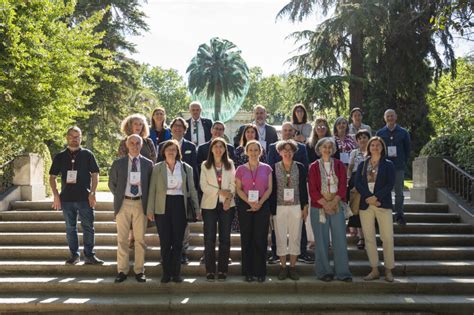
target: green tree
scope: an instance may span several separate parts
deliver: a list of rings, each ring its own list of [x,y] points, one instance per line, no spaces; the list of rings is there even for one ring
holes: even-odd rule
[[[457,75],[454,79],[450,74],[443,74],[440,79],[438,85],[432,83],[428,97],[429,109],[430,107],[429,117],[435,129],[437,136],[461,133],[471,129],[474,124],[474,63],[472,59],[458,59],[457,66]]]
[[[216,37],[210,40],[210,44],[205,43],[199,46],[197,53],[186,70],[189,76],[188,83],[189,90],[193,93],[198,94],[205,91],[207,98],[214,98],[214,119],[219,121],[223,97],[229,99],[232,95],[241,96],[247,84],[248,78],[248,68],[245,62],[241,56],[241,51],[231,42],[227,40]]]
[[[263,71],[261,67],[253,67],[249,69],[249,89],[242,105],[242,109],[248,111],[252,111],[254,106],[259,103],[258,102],[257,92],[258,90],[259,84],[263,77]]]
[[[107,53],[97,48],[104,33],[94,32],[104,12],[98,12],[76,24],[70,24],[75,4],[57,0],[46,1],[42,0],[20,1],[0,0],[0,84],[0,145],[2,149],[0,157],[20,151],[41,152],[45,142],[54,146],[63,143],[65,128],[73,123],[76,117],[87,117],[89,113],[85,109],[90,100],[95,84],[94,79],[101,67],[108,66],[101,61]]]
[[[143,76],[144,83],[154,95],[159,105],[165,108],[168,117],[172,118],[177,116],[182,111],[186,111],[190,102],[190,97],[188,96],[186,84],[184,80],[175,69],[164,69],[158,66],[151,68],[147,66]]]

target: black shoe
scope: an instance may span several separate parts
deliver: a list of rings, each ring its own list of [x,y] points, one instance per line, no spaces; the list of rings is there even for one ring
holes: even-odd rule
[[[139,282],[146,282],[146,275],[145,277],[144,273],[140,273],[136,275],[135,276],[135,277],[138,283]]]
[[[349,283],[353,282],[353,281],[352,277],[347,277],[339,280],[345,282],[347,283]]]
[[[218,281],[225,281],[227,277],[228,276],[224,273],[219,273],[218,276]]]
[[[171,277],[168,275],[162,275],[162,277],[160,281],[162,283],[169,283],[171,281]]]
[[[396,220],[396,221],[398,224],[398,225],[402,226],[406,226],[406,224],[407,224],[405,219],[403,215],[401,216],[399,216]]]
[[[204,264],[205,262],[205,257],[203,256],[201,256],[199,262],[201,263],[199,264]]]
[[[300,262],[302,262],[306,264],[313,264],[314,262],[314,258],[307,254],[303,254],[299,255],[297,260]]]
[[[320,280],[325,282],[329,282],[333,280],[333,276],[331,275],[326,275],[322,277],[321,276]]]
[[[229,256],[228,260],[228,264],[231,265],[232,264],[232,260]]]
[[[179,283],[183,282],[183,278],[180,276],[173,276],[172,279],[173,282],[178,283]]]
[[[208,273],[206,276],[206,280],[210,282],[214,282],[215,280],[215,274],[213,273]]]
[[[116,277],[114,281],[116,283],[120,283],[126,280],[127,279],[127,275],[126,275],[122,272],[120,272]]]
[[[104,261],[100,259],[99,259],[94,255],[92,256],[86,256],[84,260],[84,264],[91,265],[103,265],[104,263]]]
[[[248,282],[253,282],[255,280],[253,276],[248,275],[246,276],[245,277],[245,281]]]
[[[189,263],[189,260],[186,254],[182,254],[181,257],[181,264],[185,264],[185,265]]]
[[[80,262],[80,257],[76,255],[69,257],[65,262],[66,265],[75,265]]]
[[[261,283],[265,282],[266,278],[265,276],[259,276],[258,278],[257,276],[257,280],[260,284]]]
[[[275,264],[279,263],[280,260],[278,256],[270,256],[268,259],[268,264]]]

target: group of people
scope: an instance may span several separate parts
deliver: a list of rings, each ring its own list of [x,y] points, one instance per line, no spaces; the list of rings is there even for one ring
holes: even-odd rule
[[[200,102],[192,102],[189,107],[191,118],[187,120],[177,116],[167,127],[165,109],[155,109],[151,116],[151,128],[143,115],[133,114],[121,123],[125,139],[121,141],[117,158],[110,168],[108,185],[114,197],[113,205],[117,227],[117,276],[114,282],[123,282],[128,277],[130,249],[134,249],[134,272],[137,282],[145,282],[145,232],[148,225],[156,225],[161,247],[162,283],[182,282],[181,264],[186,262],[190,236],[187,214],[190,208],[196,209],[198,219],[202,219],[204,232],[204,259],[207,281],[226,280],[230,258],[231,232],[233,224],[237,224],[241,239],[241,271],[246,281],[264,282],[267,275],[267,263],[280,263],[278,279],[300,279],[296,267],[297,260],[315,264],[317,278],[323,281],[353,281],[349,266],[346,233],[346,218],[351,233],[358,238],[357,247],[366,250],[372,270],[364,279],[371,280],[380,278],[375,227],[378,223],[384,254],[385,280],[392,283],[394,263],[392,204],[391,191],[395,189],[395,221],[400,225],[406,225],[403,213],[403,186],[404,170],[410,151],[410,138],[408,132],[397,124],[397,114],[390,108],[383,113],[386,125],[373,136],[370,127],[362,123],[363,112],[360,108],[351,109],[351,123],[343,117],[337,118],[331,131],[325,118],[317,118],[312,126],[308,121],[308,114],[303,104],[296,104],[293,109],[291,122],[282,123],[280,141],[277,130],[266,122],[267,114],[265,107],[257,104],[254,109],[254,121],[239,128],[232,147],[225,135],[225,124],[201,117],[202,108]],[[81,129],[72,126],[66,133],[67,148],[55,156],[50,172],[50,183],[54,197],[53,208],[63,210],[67,237],[71,255],[65,262],[72,265],[80,261],[77,221],[79,215],[83,230],[84,264],[104,264],[94,253],[94,210],[99,168],[92,152],[81,147]],[[308,255],[308,234],[304,223],[309,216],[315,244],[315,259]],[[60,174],[62,183],[61,194],[56,188],[56,178]],[[329,247],[334,253],[334,271],[329,262]],[[269,232],[272,240],[271,255],[267,257]]]

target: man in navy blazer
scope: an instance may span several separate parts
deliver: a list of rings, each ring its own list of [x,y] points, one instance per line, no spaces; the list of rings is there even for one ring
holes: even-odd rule
[[[304,144],[297,142],[298,148],[292,160],[302,163],[308,170],[308,157],[306,147]],[[282,160],[280,155],[276,149],[276,143],[274,143],[269,146],[267,153],[267,163],[272,167],[278,162]],[[293,127],[291,121],[283,123],[281,132],[282,140],[288,140],[294,138],[295,131]]]
[[[201,145],[197,149],[197,161],[199,172],[200,173],[201,166],[202,162],[206,161],[208,157],[210,145],[213,139],[220,137],[225,139],[224,136],[225,131],[225,127],[224,123],[220,121],[217,121],[212,124],[211,135],[212,135],[211,140]],[[234,160],[235,156],[234,152],[234,148],[231,144],[227,144],[228,155],[230,159]]]
[[[139,135],[131,134],[126,141],[126,145],[129,153],[125,156],[114,161],[110,169],[108,186],[114,197],[114,211],[117,227],[117,264],[118,274],[115,280],[116,283],[123,282],[127,277],[129,270],[129,243],[128,238],[131,224],[135,240],[134,265],[135,278],[139,282],[146,282],[146,278],[144,274],[144,265],[146,248],[144,237],[146,231],[147,221],[146,213],[147,205],[149,184],[152,172],[154,166],[152,161],[140,155],[140,151],[143,145],[143,140]]]
[[[257,127],[260,142],[266,151],[268,152],[269,145],[274,143],[278,141],[278,136],[275,128],[272,126],[266,123],[267,113],[265,107],[261,105],[256,105],[254,109],[254,117],[255,121],[253,122]],[[239,128],[238,134],[234,138],[234,146],[237,147],[240,145],[240,141],[245,124]]]
[[[202,107],[201,103],[197,101],[192,101],[189,106],[189,111],[191,115],[191,118],[187,120],[188,128],[185,134],[184,138],[187,140],[192,142],[197,147],[207,142],[211,139],[212,120],[205,118],[201,117]]]

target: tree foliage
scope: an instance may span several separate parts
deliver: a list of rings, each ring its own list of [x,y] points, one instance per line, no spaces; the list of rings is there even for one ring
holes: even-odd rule
[[[73,123],[76,117],[87,117],[89,113],[85,110],[89,102],[96,83],[94,79],[100,69],[108,67],[106,51],[98,49],[103,33],[95,32],[95,28],[100,22],[104,12],[98,12],[75,24],[70,23],[74,9],[74,3],[57,0],[46,1],[42,0],[20,1],[0,0],[0,70],[0,124],[1,128],[0,141],[2,159],[23,150],[34,152],[41,150],[41,144],[45,142],[57,145],[64,142],[64,133],[67,126]]]

